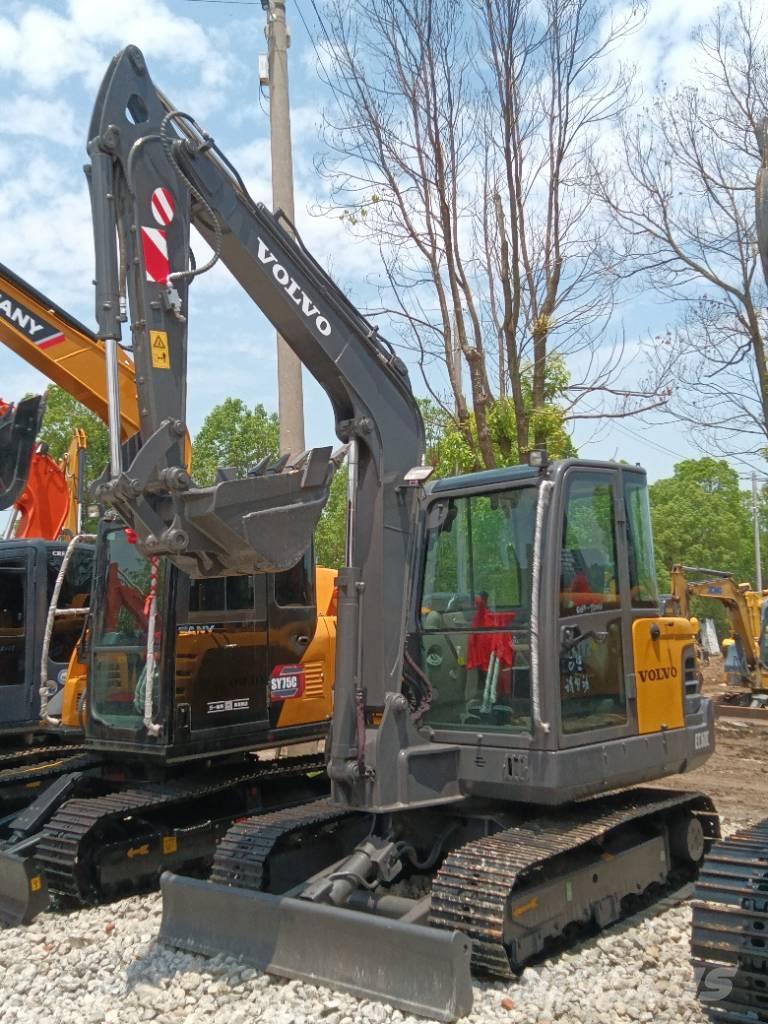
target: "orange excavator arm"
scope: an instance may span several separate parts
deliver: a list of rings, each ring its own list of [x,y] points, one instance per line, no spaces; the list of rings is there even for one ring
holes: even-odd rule
[[[10,349],[106,422],[108,413],[104,346],[90,330],[42,293],[38,291],[4,265],[0,263],[0,342]],[[139,431],[139,416],[132,360],[120,350],[118,369],[121,427],[121,440],[125,441]]]
[[[14,538],[29,538],[55,540],[59,537],[70,510],[70,498],[65,473],[48,453],[46,445],[38,445],[32,458],[25,489],[14,505],[16,514],[14,518],[15,526]]]
[[[104,423],[108,423],[108,403],[105,346],[91,330],[0,262],[0,342],[97,415]],[[118,376],[121,442],[139,433],[140,421],[133,360],[122,351],[118,349]],[[185,462],[188,468],[191,463],[191,442],[187,433],[185,444]],[[0,497],[2,497],[2,478],[0,474]]]

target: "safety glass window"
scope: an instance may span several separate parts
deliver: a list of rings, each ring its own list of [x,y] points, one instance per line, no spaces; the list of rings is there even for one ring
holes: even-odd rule
[[[25,655],[26,651],[25,638],[26,571],[21,561],[12,565],[6,563],[0,567],[0,687],[22,685],[25,680]]]
[[[658,608],[659,604],[648,492],[644,482],[626,476],[624,488],[626,511],[626,529],[632,606],[640,608]]]
[[[579,473],[570,476],[567,486],[561,562],[560,610],[563,615],[592,613],[619,607],[613,490],[611,480],[604,475]]]
[[[154,694],[152,714],[157,713],[157,703],[164,586],[165,561],[160,560],[157,570],[157,601],[154,634],[152,638],[155,666],[152,680],[148,682],[146,666],[149,641],[149,621],[152,574],[151,564],[141,554],[125,530],[108,533],[104,539],[105,550],[100,561],[98,586],[102,597],[96,604],[92,648],[93,681],[91,703],[92,714],[98,720],[121,728],[138,729],[142,726],[146,708],[146,686],[151,685]]]
[[[625,685],[623,663],[621,619],[617,618],[607,623],[603,629],[586,632],[580,637],[577,630],[566,643],[560,659],[562,729],[565,734],[625,725],[627,721]]]
[[[530,732],[530,624],[533,548],[538,490],[530,487],[497,493],[444,499],[431,505],[420,609],[420,667],[406,665],[406,683],[430,705],[424,719],[437,728],[478,728],[514,732]]]

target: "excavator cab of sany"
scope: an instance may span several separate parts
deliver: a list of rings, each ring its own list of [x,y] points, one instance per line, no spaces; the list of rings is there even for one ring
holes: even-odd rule
[[[50,606],[57,578],[67,551],[67,543],[27,539],[2,541],[0,547],[0,732],[16,734],[23,728],[34,734],[40,719],[42,667],[45,667],[48,712],[52,715],[61,714],[67,668],[82,632],[89,606],[93,565],[93,544],[78,545],[71,554],[54,611],[47,645],[45,639]]]
[[[111,749],[169,763],[207,754],[248,750],[315,737],[330,717],[332,665],[327,663],[328,643],[325,620],[317,615],[311,551],[289,573],[192,579],[165,559],[146,559],[140,551],[135,533],[114,519],[103,523],[96,551],[93,610],[88,637],[89,678],[86,733],[90,749]]]

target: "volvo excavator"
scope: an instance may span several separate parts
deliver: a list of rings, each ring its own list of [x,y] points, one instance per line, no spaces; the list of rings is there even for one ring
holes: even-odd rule
[[[470,969],[504,978],[580,924],[608,925],[639,899],[693,873],[720,826],[712,802],[700,793],[629,787],[697,767],[711,754],[714,736],[712,704],[698,691],[693,622],[659,615],[645,473],[617,463],[569,460],[551,463],[538,451],[527,465],[428,482],[421,417],[403,362],[308,253],[292,225],[256,201],[213,138],[155,88],[140,50],[130,46],[113,59],[98,94],[89,132],[89,176],[96,245],[96,304],[100,335],[121,338],[121,296],[127,294],[145,441],[131,465],[106,481],[101,495],[136,532],[137,548],[151,560],[162,556],[203,584],[212,577],[286,570],[308,546],[336,464],[329,447],[300,454],[270,476],[258,474],[199,487],[183,464],[180,440],[184,429],[189,289],[211,263],[220,260],[284,337],[330,398],[339,439],[349,450],[347,548],[339,578],[335,697],[327,768],[332,797],[236,822],[217,847],[211,881],[164,873],[162,940],[190,950],[237,955],[271,972],[335,987],[446,1021],[469,1012],[472,996]],[[205,266],[190,257],[191,225],[212,247]]]
[[[260,764],[246,752],[324,738],[331,713],[335,632],[334,571],[315,566],[308,555],[283,574],[229,583],[220,578],[199,587],[172,566],[155,565],[155,627],[148,618],[151,574],[123,525],[115,520],[102,524],[96,545],[50,545],[31,540],[0,543],[0,629],[3,688],[0,716],[9,737],[35,731],[59,741],[85,738],[80,747],[49,746],[7,751],[0,759],[0,831],[6,851],[0,862],[0,920],[10,924],[30,921],[56,892],[88,903],[153,885],[166,864],[202,865],[211,858],[214,841],[235,814],[288,799],[289,791],[317,792],[325,781],[306,782],[306,771],[323,768],[318,755]],[[0,339],[106,419],[108,379],[117,382],[119,413],[114,420],[117,448],[140,424],[132,361],[116,348],[117,365],[106,375],[105,347],[91,332],[9,270],[0,266],[0,288],[57,342],[41,350],[14,319],[0,320]],[[150,713],[168,718],[163,745],[152,735],[150,764],[143,763],[146,737],[135,739],[145,715],[141,655],[151,635],[158,650],[154,674],[163,700]],[[46,843],[80,799],[95,797],[77,820],[83,834],[69,844],[65,869],[58,848],[46,858]],[[152,789],[153,812],[136,813],[148,794],[141,787]],[[213,780],[205,784],[200,773],[213,760]],[[123,841],[101,849],[112,829]],[[267,459],[251,472],[270,473]],[[94,601],[89,601],[95,552]],[[184,462],[189,462],[188,439],[184,438]]]
[[[714,845],[705,858],[694,892],[691,948],[700,999],[715,1019],[731,1021],[768,1021],[768,819],[740,830]],[[764,277],[768,285],[768,121],[768,117],[759,123],[756,131],[761,160],[756,182],[756,235]],[[768,660],[764,615],[760,646],[763,663]]]

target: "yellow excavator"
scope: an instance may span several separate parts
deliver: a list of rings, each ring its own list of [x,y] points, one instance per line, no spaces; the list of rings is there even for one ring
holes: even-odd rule
[[[740,681],[746,688],[742,696],[747,702],[753,694],[765,692],[768,688],[768,668],[764,665],[761,653],[761,639],[765,625],[766,592],[760,593],[752,591],[748,583],[738,583],[732,574],[722,571],[676,564],[671,571],[671,593],[667,603],[670,613],[690,617],[689,601],[691,597],[716,601],[723,606],[727,614],[732,637],[740,650],[744,671],[740,673]],[[693,575],[704,579],[690,579]]]

